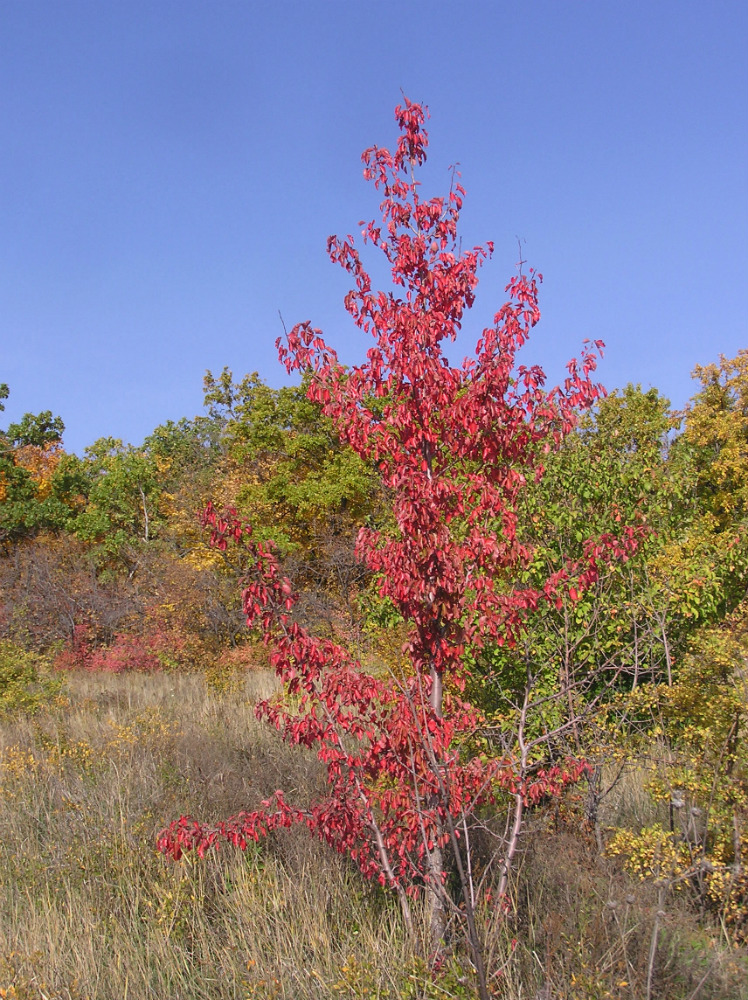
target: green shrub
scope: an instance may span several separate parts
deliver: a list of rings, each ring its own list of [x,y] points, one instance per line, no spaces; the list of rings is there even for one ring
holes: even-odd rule
[[[40,655],[26,651],[9,641],[3,639],[0,643],[0,715],[32,714],[52,704],[60,697],[63,685],[61,679],[49,674],[46,660]]]

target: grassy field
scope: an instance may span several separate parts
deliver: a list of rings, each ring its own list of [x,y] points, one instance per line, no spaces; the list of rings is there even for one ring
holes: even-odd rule
[[[155,851],[156,834],[165,823],[185,812],[213,820],[257,803],[280,786],[305,800],[321,782],[315,758],[285,746],[253,716],[253,703],[273,690],[274,678],[254,672],[217,686],[201,675],[72,675],[53,706],[32,716],[3,718],[0,734],[0,997],[45,1000],[244,1000],[251,998],[445,998],[474,996],[469,964],[457,948],[437,978],[428,973],[417,942],[406,943],[397,906],[383,891],[364,883],[352,865],[296,829],[243,854],[224,848],[202,860],[167,861]],[[495,995],[513,1000],[640,998],[650,997],[733,1000],[748,997],[746,956],[674,894],[657,918],[661,902],[653,888],[631,882],[571,823],[539,814],[527,831],[509,913],[485,912],[484,930]],[[621,788],[608,822],[646,823],[649,804],[634,774]],[[651,948],[655,920],[659,929],[655,956]]]

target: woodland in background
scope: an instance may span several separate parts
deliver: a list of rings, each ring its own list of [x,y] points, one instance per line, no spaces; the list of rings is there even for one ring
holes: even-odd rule
[[[163,666],[195,667],[249,642],[240,600],[241,560],[210,549],[198,517],[208,501],[233,505],[252,519],[261,537],[274,537],[288,567],[307,595],[303,612],[316,622],[353,622],[353,596],[365,586],[352,554],[352,539],[362,518],[377,515],[374,479],[343,450],[301,387],[271,390],[252,374],[236,384],[226,369],[216,380],[209,372],[205,379],[206,415],[160,426],[137,448],[111,438],[101,438],[86,449],[83,458],[64,452],[61,420],[46,412],[10,425],[0,439],[1,635],[27,649],[54,653],[58,666],[119,670]]]
[[[226,368],[218,377],[204,376],[206,415],[160,425],[137,448],[112,438],[97,439],[80,457],[63,450],[63,421],[46,410],[0,430],[0,635],[25,649],[54,655],[59,665],[111,669],[126,669],[110,651],[128,645],[153,666],[203,666],[205,658],[251,644],[240,608],[241,553],[211,549],[199,517],[209,500],[219,509],[230,505],[252,525],[256,539],[273,539],[286,571],[303,596],[300,614],[317,629],[356,633],[361,640],[395,626],[352,553],[360,524],[387,525],[388,503],[377,476],[340,442],[330,423],[306,397],[306,384],[272,390],[253,373],[236,382]],[[559,453],[546,455],[544,476],[530,488],[520,530],[537,547],[538,573],[573,555],[584,537],[612,531],[620,524],[645,524],[647,540],[634,558],[611,572],[588,594],[544,620],[521,653],[549,664],[598,667],[609,660],[623,666],[633,688],[645,682],[673,682],[690,640],[699,629],[725,621],[745,598],[748,566],[748,350],[694,371],[700,387],[684,411],[674,412],[657,390],[630,386],[612,393],[580,422]],[[483,667],[502,674],[502,691],[515,654],[496,652],[497,662]]]

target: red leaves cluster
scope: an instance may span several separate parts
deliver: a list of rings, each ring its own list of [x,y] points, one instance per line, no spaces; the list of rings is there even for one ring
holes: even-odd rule
[[[74,627],[72,641],[56,655],[54,663],[57,670],[87,670],[93,672],[118,673],[129,672],[154,672],[163,669],[160,654],[174,656],[184,644],[180,637],[171,632],[167,633],[156,625],[142,635],[135,635],[119,631],[108,645],[95,646],[92,641],[92,631],[87,625],[78,625]]]
[[[423,109],[407,101],[395,113],[402,132],[395,154],[376,147],[364,152],[365,175],[384,191],[382,227],[369,222],[362,234],[388,258],[394,285],[404,288],[404,296],[374,291],[351,237],[329,240],[330,257],[348,271],[355,283],[345,306],[361,330],[375,337],[364,364],[346,369],[310,324],[298,324],[277,348],[288,370],[313,368],[310,395],[335,422],[341,437],[366,460],[375,464],[393,493],[399,538],[387,538],[377,531],[362,529],[358,544],[359,557],[381,576],[381,594],[392,599],[411,627],[410,654],[419,670],[459,671],[466,644],[515,639],[526,614],[544,600],[553,601],[570,580],[578,591],[590,583],[597,557],[550,581],[540,590],[509,590],[506,572],[526,565],[532,553],[517,540],[515,508],[528,471],[540,473],[539,456],[559,442],[602,391],[592,380],[599,343],[585,347],[581,359],[570,362],[564,385],[546,392],[541,368],[516,366],[516,356],[539,317],[537,275],[516,274],[507,287],[509,298],[479,338],[474,356],[455,368],[443,353],[441,342],[455,340],[465,311],[473,305],[478,266],[491,254],[491,245],[460,253],[456,226],[465,190],[457,183],[448,197],[423,201],[410,171],[423,161],[428,143]]]
[[[300,822],[340,852],[350,853],[364,874],[388,885],[410,884],[424,874],[423,855],[437,841],[444,842],[444,810],[451,809],[455,818],[495,795],[498,787],[513,785],[513,772],[503,763],[460,762],[457,746],[461,735],[473,731],[479,719],[472,707],[452,697],[444,717],[438,716],[428,703],[429,681],[417,676],[399,686],[369,674],[340,645],[311,636],[289,617],[295,598],[269,547],[253,541],[250,529],[241,523],[233,511],[216,512],[210,505],[204,516],[215,545],[240,544],[248,549],[255,567],[242,595],[248,624],[260,627],[272,650],[272,661],[288,692],[297,696],[298,711],[292,713],[281,703],[262,703],[257,709],[289,742],[315,748],[327,771],[328,797],[307,809],[290,808],[280,792],[258,811],[240,814],[219,825],[207,828],[184,816],[161,835],[159,848],[177,858],[186,850],[196,849],[200,854],[223,839],[243,847],[275,828]]]
[[[447,198],[422,199],[412,171],[424,161],[428,143],[424,108],[407,101],[395,110],[401,134],[394,153],[375,147],[363,153],[364,176],[383,192],[381,224],[366,224],[362,237],[385,254],[398,292],[374,292],[352,237],[329,239],[328,254],[349,273],[354,285],[344,304],[357,326],[375,340],[361,365],[345,368],[310,323],[297,324],[277,350],[288,371],[312,369],[309,393],[355,452],[378,469],[393,498],[397,534],[362,528],[356,549],[361,560],[378,576],[380,593],[394,603],[408,625],[407,651],[413,670],[407,679],[373,677],[340,645],[312,637],[291,618],[294,597],[268,545],[258,544],[232,511],[206,511],[214,543],[221,549],[232,543],[248,547],[255,567],[242,595],[248,622],[262,630],[278,675],[299,702],[295,713],[280,703],[264,704],[257,710],[292,742],[315,748],[327,770],[328,798],[306,809],[290,808],[280,792],[260,809],[209,829],[184,818],[163,833],[159,847],[177,857],[187,848],[202,851],[223,838],[241,846],[275,827],[304,822],[314,833],[353,858],[365,874],[393,887],[410,886],[434,876],[427,858],[479,806],[507,790],[531,804],[580,778],[583,763],[520,777],[510,760],[461,759],[460,746],[479,724],[479,713],[453,693],[442,694],[444,678],[463,679],[466,647],[515,641],[527,615],[545,602],[560,603],[567,593],[575,600],[609,560],[626,556],[636,545],[636,532],[589,541],[581,562],[569,564],[535,588],[512,585],[533,556],[517,532],[517,502],[529,475],[542,475],[541,456],[556,446],[603,391],[592,380],[599,342],[586,346],[581,359],[570,362],[564,385],[548,391],[541,368],[516,365],[517,354],[539,318],[537,274],[517,274],[507,286],[508,299],[478,339],[474,356],[454,367],[443,353],[443,341],[454,341],[466,311],[473,305],[478,268],[492,253],[492,245],[461,251],[456,230],[465,190],[455,181]]]
[[[289,617],[295,598],[269,547],[253,541],[250,529],[241,523],[233,510],[218,513],[209,505],[203,520],[212,527],[212,544],[237,543],[248,549],[256,565],[242,595],[248,624],[259,625],[272,649],[272,661],[288,692],[297,696],[298,711],[292,713],[280,702],[259,704],[256,712],[277,728],[288,742],[314,748],[327,769],[327,799],[304,809],[289,806],[280,790],[257,811],[240,813],[227,821],[207,828],[188,816],[180,818],[159,836],[159,849],[175,858],[192,849],[200,854],[226,840],[242,849],[274,829],[300,823],[340,852],[350,854],[365,875],[385,885],[412,887],[430,877],[424,857],[430,849],[447,844],[447,811],[456,823],[483,803],[495,800],[501,790],[522,794],[527,804],[534,804],[578,779],[585,766],[577,762],[535,774],[532,780],[520,781],[509,761],[471,759],[463,763],[459,753],[460,738],[475,731],[480,717],[474,708],[453,695],[447,698],[443,714],[436,713],[428,701],[430,680],[418,674],[399,684],[370,675],[340,645],[312,637]]]

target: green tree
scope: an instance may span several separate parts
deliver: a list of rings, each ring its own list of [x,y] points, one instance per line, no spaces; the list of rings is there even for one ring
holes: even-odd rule
[[[298,386],[272,389],[254,372],[235,382],[229,368],[216,378],[208,371],[205,380],[205,404],[211,421],[219,431],[223,456],[217,467],[212,498],[217,504],[234,506],[253,523],[257,538],[274,540],[285,560],[285,567],[305,594],[299,613],[306,619],[333,631],[358,626],[360,615],[355,599],[371,576],[354,556],[355,538],[364,520],[380,517],[383,508],[381,484],[373,471],[336,434],[331,419],[322,415],[319,405],[308,399],[309,373]]]
[[[566,561],[581,558],[589,533],[601,536],[618,532],[621,524],[639,524],[645,536],[634,557],[603,572],[584,595],[575,593],[548,611],[527,633],[524,647],[516,651],[492,650],[497,679],[502,678],[496,697],[513,694],[504,687],[510,660],[509,676],[519,674],[523,686],[526,669],[537,663],[546,675],[545,684],[573,685],[577,674],[598,675],[600,665],[617,658],[619,669],[632,677],[667,669],[668,640],[656,635],[649,623],[654,555],[684,527],[686,489],[681,475],[676,475],[667,462],[667,436],[673,425],[666,400],[654,390],[645,393],[638,387],[630,386],[604,399],[592,414],[585,416],[557,453],[547,455],[543,477],[529,490],[520,520],[521,537],[534,546],[534,559],[523,575],[530,582],[558,571]]]
[[[493,648],[483,653],[482,672],[489,679],[482,696],[500,732],[508,731],[528,683],[540,698],[531,724],[538,735],[553,729],[567,738],[558,740],[557,752],[582,751],[595,765],[587,807],[590,820],[596,821],[599,802],[607,790],[602,784],[603,766],[614,758],[635,765],[642,732],[653,746],[661,732],[641,710],[638,691],[681,689],[689,670],[689,646],[698,631],[721,621],[745,593],[741,547],[745,521],[740,493],[746,476],[739,458],[746,428],[738,418],[740,394],[734,380],[744,372],[723,361],[721,369],[709,368],[707,390],[698,395],[684,415],[671,413],[668,401],[655,390],[630,386],[606,398],[579,426],[556,455],[548,455],[545,474],[532,491],[522,517],[523,533],[535,546],[535,560],[525,573],[530,581],[557,570],[565,560],[578,558],[588,532],[615,533],[621,523],[639,523],[644,533],[638,550],[622,564],[610,566],[584,594],[571,593],[530,624],[517,649]]]
[[[556,574],[566,561],[580,559],[588,536],[616,535],[622,524],[638,524],[642,534],[638,549],[626,561],[606,567],[584,594],[571,590],[541,615],[529,620],[523,638],[515,648],[490,646],[479,657],[475,696],[487,709],[494,743],[502,749],[523,705],[528,704],[528,733],[533,740],[554,732],[553,750],[559,758],[570,751],[584,754],[594,766],[586,810],[603,846],[597,819],[600,802],[611,786],[603,784],[607,764],[627,753],[633,765],[638,745],[626,743],[629,724],[644,724],[625,694],[648,683],[673,685],[690,638],[702,624],[716,621],[722,613],[726,567],[712,533],[706,529],[696,483],[697,469],[689,450],[672,442],[680,421],[657,391],[630,386],[603,399],[557,452],[547,456],[544,476],[529,491],[519,520],[521,541],[534,545],[534,559],[518,580],[506,581],[509,588]]]
[[[64,526],[69,509],[64,496],[53,487],[54,474],[62,455],[62,435],[65,425],[60,417],[54,417],[49,410],[36,415],[27,412],[19,423],[11,423],[5,431],[0,432],[0,544],[6,546],[44,530],[58,531]],[[8,387],[4,383],[0,388],[0,400],[8,397]]]
[[[702,519],[701,531],[711,537],[724,571],[722,575],[723,613],[729,613],[745,596],[748,577],[748,348],[732,359],[721,357],[718,364],[696,367],[693,375],[702,385],[684,412],[684,427],[679,446],[688,453],[695,468],[695,491],[699,501]]]
[[[183,418],[176,422],[170,421],[155,428],[143,443],[143,449],[153,463],[157,473],[161,491],[158,505],[162,520],[159,527],[159,537],[178,557],[187,557],[196,567],[205,561],[206,549],[199,521],[200,514],[214,494],[215,485],[219,478],[219,464],[223,456],[219,442],[220,434],[217,423],[208,417],[197,417],[191,420]]]
[[[32,534],[42,526],[37,500],[36,487],[30,474],[27,470],[16,465],[11,453],[6,452],[0,455],[0,543],[5,546],[22,538]]]
[[[71,528],[78,537],[95,545],[101,558],[126,566],[131,572],[137,562],[138,547],[148,543],[156,537],[163,522],[163,517],[159,505],[162,489],[157,465],[154,457],[144,450],[124,445],[121,440],[107,437],[99,439],[86,449],[84,460],[79,460],[75,471],[70,465],[69,470],[85,477],[86,485],[86,505],[71,524]]]
[[[254,372],[234,384],[230,370],[225,368],[217,380],[209,371],[205,379],[205,402],[212,419],[220,425],[222,442],[229,458],[226,478],[231,499],[241,511],[251,517],[261,537],[271,537],[284,550],[308,544],[322,525],[340,515],[359,524],[372,508],[372,498],[376,491],[375,478],[351,449],[341,444],[330,419],[323,416],[318,405],[307,398],[309,375],[305,375],[300,386],[271,389]]]
[[[65,427],[63,420],[58,416],[54,416],[49,409],[38,414],[26,413],[18,423],[10,423],[5,434],[10,445],[16,447],[30,446],[43,447],[49,444],[61,442]]]

